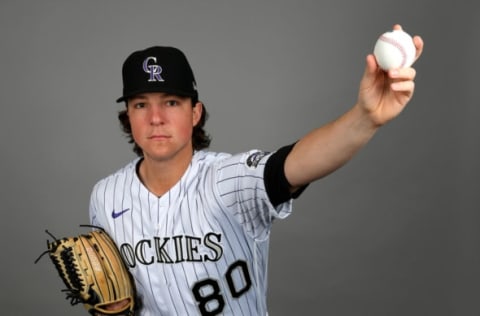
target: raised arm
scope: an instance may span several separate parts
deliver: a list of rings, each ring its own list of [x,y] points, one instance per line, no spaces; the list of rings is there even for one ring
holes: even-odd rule
[[[379,68],[374,56],[370,54],[366,59],[365,71],[360,83],[358,98],[356,104],[348,111],[337,119],[323,126],[312,131],[297,142],[287,158],[285,164],[285,174],[287,179],[292,187],[292,191],[299,187],[328,175],[342,166],[352,158],[371,138],[380,127],[399,115],[411,99],[414,91],[416,71],[412,68],[397,69],[385,72]],[[416,59],[421,55],[423,48],[423,40],[418,36],[414,36],[414,42],[417,50]],[[394,29],[401,29],[401,25],[395,25]]]

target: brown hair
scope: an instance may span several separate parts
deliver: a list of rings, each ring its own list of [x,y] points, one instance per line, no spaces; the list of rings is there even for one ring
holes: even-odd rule
[[[211,139],[204,129],[204,126],[208,118],[208,114],[204,105],[201,117],[198,123],[194,126],[192,136],[192,142],[194,150],[199,150],[203,149],[208,148],[211,142]],[[129,143],[134,144],[133,150],[139,157],[143,156],[143,152],[141,148],[135,142],[133,138],[131,127],[127,111],[126,109],[119,111],[118,116],[122,130],[126,135],[128,139]],[[192,99],[192,106],[196,106],[197,100]]]

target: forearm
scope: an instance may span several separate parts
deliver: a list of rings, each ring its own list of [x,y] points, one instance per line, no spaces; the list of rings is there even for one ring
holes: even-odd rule
[[[342,166],[352,158],[372,137],[378,128],[369,117],[367,113],[358,106],[354,107],[337,119],[311,132],[304,137],[294,146],[285,163],[285,174],[289,182],[293,188],[306,184],[321,178],[329,174]]]

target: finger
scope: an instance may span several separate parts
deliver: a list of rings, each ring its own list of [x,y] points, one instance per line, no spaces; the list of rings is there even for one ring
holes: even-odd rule
[[[415,86],[415,85],[414,81],[409,81],[411,80],[407,81],[398,81],[391,83],[391,85],[390,86],[393,91],[400,92],[406,92],[413,93]]]
[[[419,36],[417,35],[413,37],[414,44],[416,48],[416,55],[415,60],[419,58],[423,51],[424,46],[424,42],[422,38]]]
[[[416,76],[416,72],[415,68],[407,67],[409,68],[401,68],[389,70],[388,74],[390,78],[398,81],[409,80],[414,80]]]

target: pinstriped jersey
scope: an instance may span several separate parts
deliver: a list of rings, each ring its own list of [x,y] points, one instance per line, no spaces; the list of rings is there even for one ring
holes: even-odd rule
[[[257,150],[235,155],[205,151],[196,151],[188,168],[178,183],[162,196],[155,196],[144,186],[137,175],[136,168],[140,158],[136,159],[120,170],[100,181],[93,188],[90,204],[90,219],[92,224],[104,228],[114,239],[136,283],[138,295],[143,305],[139,314],[143,316],[174,315],[266,315],[267,266],[269,235],[273,219],[287,217],[291,211],[291,200],[274,207],[270,202],[265,189],[264,176],[265,163],[271,155]]]

